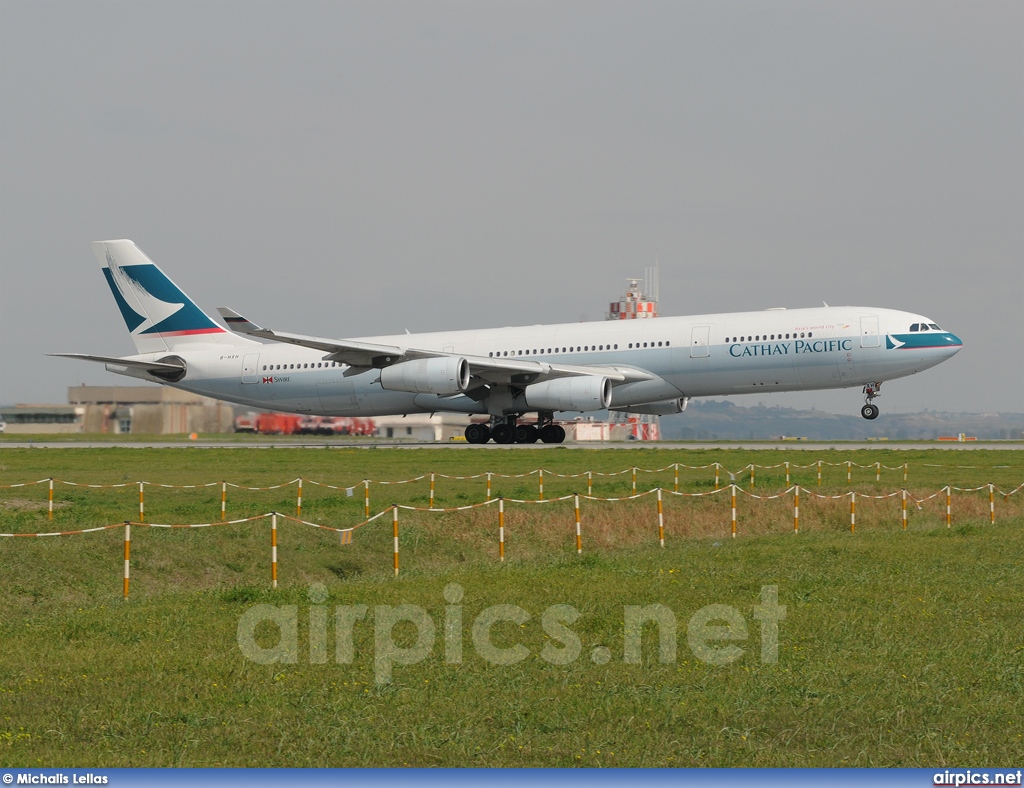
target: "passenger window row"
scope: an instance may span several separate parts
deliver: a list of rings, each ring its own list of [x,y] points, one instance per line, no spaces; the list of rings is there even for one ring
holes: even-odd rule
[[[263,371],[271,371],[295,369],[322,368],[321,367],[327,368],[340,366],[339,362],[318,362],[314,363],[266,365],[261,366]]]
[[[725,343],[780,340],[782,339],[813,338],[813,332],[791,332],[793,333],[762,335],[725,337]]]
[[[619,344],[601,344],[597,345],[569,346],[549,348],[530,349],[502,351],[489,351],[489,357],[508,357],[538,355],[551,355],[564,353],[617,350]],[[629,343],[627,348],[653,347],[670,347],[670,341],[660,341],[656,343],[652,341],[640,343]]]

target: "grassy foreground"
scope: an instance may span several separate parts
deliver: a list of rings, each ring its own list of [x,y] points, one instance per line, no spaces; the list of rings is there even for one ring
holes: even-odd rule
[[[358,530],[352,545],[339,545],[336,536],[290,523],[280,529],[281,588],[269,590],[269,527],[264,523],[184,531],[133,528],[132,599],[120,600],[121,530],[72,537],[0,540],[8,591],[0,605],[0,766],[270,766],[367,765],[720,766],[1009,764],[1024,756],[1024,632],[1021,625],[1024,522],[1018,497],[998,503],[998,524],[987,523],[988,498],[957,497],[953,528],[944,525],[944,501],[915,507],[906,533],[900,526],[898,501],[864,502],[854,535],[842,504],[801,502],[801,534],[792,535],[791,501],[741,500],[740,539],[728,539],[728,499],[666,500],[666,548],[658,548],[652,498],[632,504],[586,504],[583,518],[584,552],[576,556],[571,505],[508,509],[507,563],[497,563],[496,514],[491,508],[458,514],[401,513],[402,574],[390,576],[391,526]],[[222,478],[258,486],[302,476],[339,484],[437,473],[524,472],[539,465],[565,473],[583,471],[579,452],[158,451],[107,449],[9,452],[0,455],[0,484],[48,476],[97,483],[144,478],[182,485]],[[21,488],[0,494],[0,531],[30,532],[87,527],[132,517],[138,490],[61,489],[53,526],[45,518],[45,488]],[[912,456],[879,452],[850,457],[857,463],[911,464],[909,485],[929,494],[944,484],[1019,483],[1024,456],[1011,452],[971,453],[971,468],[928,468],[962,460],[939,451]],[[296,662],[261,664],[245,658],[237,640],[241,620],[256,605],[273,605],[297,621]],[[698,659],[688,635],[692,615],[709,604],[733,607],[747,628],[746,639],[714,642],[743,649],[735,661],[719,666]],[[422,607],[437,629],[431,651],[415,664],[394,664],[390,683],[377,683],[374,657],[388,633],[399,647],[413,647],[419,633],[409,621],[384,631],[375,618],[402,604]],[[625,662],[625,605],[665,605],[678,625],[675,660],[659,662],[657,628],[646,626],[640,664]],[[163,522],[204,522],[219,514],[219,489],[147,491],[147,512]],[[530,616],[520,624],[502,620],[490,632],[496,647],[525,646],[527,658],[504,666],[483,659],[472,630],[479,613],[496,604],[517,605]],[[306,487],[303,517],[343,526],[361,519],[362,501],[340,491]],[[708,457],[682,453],[617,451],[584,455],[593,470],[705,463]],[[779,624],[778,663],[762,662],[762,624],[753,614],[765,586],[776,586],[787,617]],[[543,614],[553,605],[573,606],[580,618],[566,625],[579,639],[579,654],[563,665],[540,656],[572,639],[544,628]],[[230,516],[294,508],[294,488],[229,497]],[[706,452],[729,467],[811,459],[771,452]],[[438,505],[480,501],[482,481],[438,483]],[[336,612],[367,605],[367,617],[354,625],[352,655],[340,654]],[[854,485],[861,492],[899,490],[903,477],[860,471]],[[535,497],[536,477],[494,483],[494,494]],[[394,499],[423,505],[428,493],[424,485],[394,487]],[[630,476],[595,482],[595,495],[629,492]],[[758,476],[754,493],[776,492],[784,481],[774,469]],[[706,471],[681,478],[681,490],[713,491]],[[846,489],[845,470],[834,468],[820,490],[839,494]],[[278,641],[276,628],[261,623],[253,637],[265,649]],[[571,490],[577,482],[546,480],[548,498]],[[375,512],[389,499],[374,489]],[[448,649],[461,641],[461,663]],[[653,483],[671,488],[671,473]],[[813,470],[799,482],[814,487]]]

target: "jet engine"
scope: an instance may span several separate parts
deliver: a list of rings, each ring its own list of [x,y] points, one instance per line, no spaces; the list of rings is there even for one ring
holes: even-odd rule
[[[443,396],[459,394],[465,391],[469,386],[470,374],[469,365],[465,358],[449,356],[445,357],[420,359],[398,363],[381,369],[380,374],[381,387],[386,390],[416,393],[428,393]]]
[[[525,399],[531,409],[550,411],[574,411],[585,412],[606,409],[611,404],[612,389],[611,380],[602,376],[591,375],[561,378],[530,385],[525,388]]]

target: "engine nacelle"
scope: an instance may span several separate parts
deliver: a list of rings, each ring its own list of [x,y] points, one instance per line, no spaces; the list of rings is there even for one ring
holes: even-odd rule
[[[449,356],[436,358],[418,359],[399,363],[382,368],[380,372],[380,383],[384,390],[443,395],[452,395],[461,393],[468,388],[470,377],[469,365],[465,358]]]
[[[525,388],[525,398],[529,408],[548,411],[575,411],[586,412],[607,409],[611,403],[612,389],[611,381],[607,377],[592,375],[560,378],[531,385]]]
[[[634,406],[618,407],[611,407],[613,411],[646,415],[670,415],[680,413],[686,410],[687,403],[689,398],[683,397],[670,400],[648,403],[639,404]]]

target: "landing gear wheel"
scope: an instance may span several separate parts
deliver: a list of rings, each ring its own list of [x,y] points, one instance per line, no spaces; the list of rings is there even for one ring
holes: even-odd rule
[[[469,424],[465,430],[465,437],[468,443],[475,444],[486,444],[490,438],[490,430],[488,426],[484,424]]]
[[[565,441],[566,434],[564,428],[555,424],[548,424],[540,429],[540,437],[541,441],[547,444],[559,444]]]
[[[514,442],[515,436],[513,427],[507,424],[497,424],[491,431],[491,436],[496,443],[501,444],[510,444]]]
[[[876,419],[879,414],[879,407],[869,403],[863,406],[861,410],[861,414],[863,418],[870,420]]]
[[[539,438],[539,431],[534,425],[522,424],[515,427],[515,442],[524,444],[529,443],[536,443]]]

